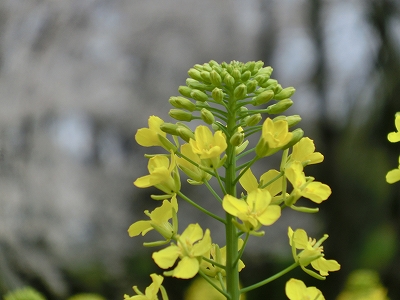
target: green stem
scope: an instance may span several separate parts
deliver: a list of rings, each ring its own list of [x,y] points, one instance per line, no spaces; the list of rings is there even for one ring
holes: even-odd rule
[[[223,265],[218,263],[213,260],[203,256],[202,259],[208,262],[213,265],[218,267],[222,269],[223,269],[227,268]]]
[[[238,262],[242,256],[247,243],[250,235],[249,233],[246,233],[246,236],[243,244],[241,248],[235,261],[236,266]]]
[[[200,270],[199,269],[199,274],[211,285],[219,292],[224,295],[227,299],[231,300],[232,299],[229,294],[225,291],[223,290],[219,287],[205,274]]]
[[[209,181],[205,181],[204,183],[205,185],[217,200],[222,203],[222,199],[221,198],[212,187],[208,182]]]
[[[182,152],[177,151],[176,154],[179,157],[184,159],[198,168],[207,173],[211,175],[212,176],[216,177],[216,174],[208,169],[200,165],[189,158],[181,153]]]
[[[283,270],[268,278],[250,286],[243,288],[239,291],[242,293],[245,293],[260,287],[273,281],[284,275],[295,268],[300,264],[296,262],[291,265]]]
[[[241,171],[239,175],[234,179],[233,183],[236,185],[237,183],[246,171],[260,158],[257,156],[255,156],[252,160],[247,163],[246,167],[242,170]]]
[[[201,211],[213,218],[221,222],[222,223],[226,224],[226,220],[214,214],[196,203],[182,193],[183,192],[178,191],[177,194],[179,196],[184,200]]]

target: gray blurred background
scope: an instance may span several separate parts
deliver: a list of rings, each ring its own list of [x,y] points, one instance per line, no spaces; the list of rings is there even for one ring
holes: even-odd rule
[[[196,1],[82,0],[0,0],[0,294],[24,285],[32,285],[51,299],[63,299],[77,292],[97,292],[109,299],[121,299],[124,293],[131,293],[131,285],[147,286],[150,272],[160,272],[141,243],[147,239],[130,239],[127,234],[128,225],[143,217],[143,210],[159,205],[147,197],[152,191],[137,190],[131,183],[147,171],[144,150],[135,143],[134,136],[138,128],[147,126],[147,116],[155,114],[168,121],[169,97],[178,94],[177,87],[185,83],[188,69],[197,63],[202,64],[212,59],[219,62],[261,60],[274,68],[273,76],[284,86],[294,86],[297,90],[290,113],[303,116],[301,126],[325,156],[325,163],[309,168],[319,180],[329,184],[333,191],[331,198],[321,206],[321,215],[309,219],[289,212],[287,218],[293,224],[302,224],[317,235],[328,232],[330,237],[326,244],[327,257],[337,259],[342,265],[342,271],[331,275],[323,284],[305,276],[307,284],[320,286],[327,299],[334,299],[343,287],[347,275],[356,268],[368,268],[378,271],[392,299],[399,299],[400,269],[399,235],[400,229],[400,185],[388,185],[384,179],[386,172],[397,167],[399,147],[386,141],[387,132],[394,130],[394,113],[400,110],[400,2],[393,0],[241,0]],[[250,246],[242,281],[247,284],[272,274],[292,261],[286,238],[285,227],[260,245]],[[284,299],[283,279],[258,293],[271,295],[271,299]],[[165,280],[173,299],[181,299],[187,283]],[[259,295],[255,292],[247,298],[254,299]],[[299,272],[289,276],[304,276]]]

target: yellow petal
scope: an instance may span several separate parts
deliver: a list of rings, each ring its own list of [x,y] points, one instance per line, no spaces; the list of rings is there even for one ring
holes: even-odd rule
[[[247,203],[243,200],[238,199],[230,195],[225,195],[223,199],[223,200],[222,204],[225,211],[234,216],[238,216],[239,213],[246,214],[248,213],[248,207]]]
[[[311,262],[311,266],[312,265],[314,269],[318,270],[322,276],[327,276],[328,274],[328,272],[337,271],[339,270],[341,266],[340,265],[337,261],[333,260],[326,260],[326,259],[322,257],[318,259]]]
[[[311,200],[316,203],[320,203],[325,200],[330,196],[331,192],[331,190],[329,186],[320,182],[311,182],[306,186],[302,192],[302,196],[307,198]]]
[[[248,193],[258,188],[258,183],[256,178],[252,172],[250,168],[240,177],[239,181],[241,185],[246,191]]]
[[[281,215],[281,209],[279,205],[271,205],[267,207],[262,214],[257,217],[258,221],[262,224],[266,226],[272,225],[274,223],[278,220]]]
[[[129,227],[128,232],[129,236],[131,237],[138,236],[141,232],[143,236],[144,235],[149,231],[152,229],[153,229],[151,225],[151,221],[147,221],[141,220],[143,221],[138,221],[134,223]]]
[[[285,290],[287,297],[291,300],[303,300],[306,292],[306,285],[300,280],[294,279],[292,278],[286,283]]]
[[[184,244],[188,243],[192,245],[203,237],[203,231],[199,224],[195,223],[197,224],[189,224],[188,227],[184,230],[179,239],[179,242],[186,243]]]
[[[391,184],[392,183],[396,183],[394,182],[400,181],[400,169],[396,169],[389,171],[386,176],[386,181]]]
[[[175,261],[179,257],[180,253],[180,250],[176,245],[172,245],[168,247],[157,252],[153,253],[152,257],[156,264],[161,268],[166,269],[174,265]]]
[[[199,263],[198,259],[185,256],[179,262],[177,266],[174,270],[172,276],[177,278],[186,279],[192,278],[198,273],[199,269]]]
[[[192,256],[196,256],[196,257],[204,255],[210,250],[211,246],[211,241],[210,232],[208,228],[205,232],[204,237],[198,243],[194,244],[194,245],[191,252]]]
[[[276,195],[280,192],[282,191],[282,178],[279,178],[272,183],[265,187],[264,189],[270,192],[271,196],[275,196]],[[262,181],[263,185],[267,184],[269,182],[273,179],[277,177],[280,173],[280,172],[274,169],[271,169],[265,173],[260,177],[260,181]]]

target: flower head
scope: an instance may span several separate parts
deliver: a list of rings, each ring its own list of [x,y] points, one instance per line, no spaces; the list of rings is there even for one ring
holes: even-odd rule
[[[285,290],[287,297],[291,300],[325,300],[325,299],[321,291],[315,287],[307,287],[304,283],[303,281],[292,278],[286,283]]]
[[[125,300],[158,300],[158,299],[157,295],[160,289],[161,287],[162,289],[163,276],[152,273],[150,276],[151,277],[153,282],[145,289],[145,294],[141,293],[138,289],[137,286],[132,287],[138,295],[133,296],[129,296],[125,294],[124,297]]]
[[[207,126],[201,125],[195,129],[195,140],[191,139],[189,142],[191,146],[194,153],[199,154],[201,159],[209,159],[218,157],[219,158],[222,153],[226,150],[227,146],[226,139],[222,131],[216,131],[213,135],[210,129]]]
[[[157,155],[149,159],[148,165],[148,169],[150,174],[141,177],[137,179],[134,183],[137,187],[141,188],[145,188],[153,186],[169,194],[173,194],[180,190],[180,183],[179,174],[176,169],[175,155],[171,154],[171,163],[168,157],[164,155]]]
[[[166,137],[166,133],[161,130],[160,126],[165,122],[160,118],[154,115],[149,117],[148,122],[149,128],[142,128],[138,130],[135,136],[135,139],[139,145],[146,147],[157,146],[163,146],[161,142],[160,143],[159,135],[163,136],[161,137]]]
[[[303,165],[299,161],[295,161],[288,166],[285,171],[285,174],[287,178],[293,186],[293,190],[289,199],[291,204],[293,204],[301,197],[305,197],[318,204],[327,199],[331,195],[331,190],[329,186],[320,182],[312,181],[315,179],[311,177],[307,180],[303,171]]]
[[[313,140],[307,137],[303,138],[297,143],[293,146],[293,150],[288,162],[288,164],[295,161],[299,161],[300,162],[304,165],[314,164],[319,163],[323,161],[324,157],[320,152],[315,152],[315,146]]]
[[[196,183],[200,184],[211,179],[211,175],[207,173],[203,170],[187,160],[183,158],[177,158],[177,163],[180,169],[187,175]],[[198,165],[201,165],[201,160],[198,154],[194,153],[190,144],[185,144],[181,146],[180,152],[186,157],[190,159],[190,160]]]
[[[393,143],[398,142],[400,141],[400,112],[397,112],[395,116],[395,125],[397,132],[390,132],[388,135],[388,140]]]
[[[128,232],[130,237],[136,236],[140,234],[144,235],[151,230],[156,229],[163,237],[167,239],[171,239],[174,235],[176,231],[173,226],[169,221],[178,210],[178,206],[175,194],[170,201],[164,200],[162,205],[151,212],[150,214],[148,210],[144,211],[146,215],[149,216],[150,220],[144,220],[138,221],[134,223],[129,227]]]
[[[311,263],[314,269],[318,270],[321,276],[327,276],[332,271],[336,271],[340,269],[340,265],[334,260],[325,260],[323,252],[323,247],[321,246],[322,242],[328,238],[327,234],[318,242],[314,239],[309,238],[306,232],[302,229],[297,229],[293,231],[290,226],[288,230],[289,243],[292,247],[292,250],[295,261],[299,263],[301,268],[306,272],[311,275],[315,274],[314,272],[305,268],[307,266]],[[303,250],[298,254],[295,249]]]
[[[178,258],[181,258],[177,265],[172,271],[166,272],[164,274],[179,278],[186,279],[192,278],[198,273],[202,256],[206,254],[211,249],[211,242],[210,231],[207,229],[204,234],[199,224],[190,224],[181,235],[177,237],[177,244],[173,244],[168,247],[157,252],[154,252],[152,257],[159,267],[165,269],[172,267]]]
[[[224,196],[222,204],[225,211],[234,216],[239,218],[243,223],[240,229],[246,232],[249,232],[257,230],[263,225],[271,225],[281,216],[281,209],[279,205],[271,205],[271,196],[269,192],[265,190],[257,189],[249,193],[246,200],[236,198],[228,194]]]
[[[292,134],[288,130],[288,122],[285,120],[279,120],[274,122],[271,118],[267,118],[264,122],[262,126],[262,134],[260,139],[256,147],[256,152],[259,157],[269,156],[281,149],[290,142],[292,138]]]

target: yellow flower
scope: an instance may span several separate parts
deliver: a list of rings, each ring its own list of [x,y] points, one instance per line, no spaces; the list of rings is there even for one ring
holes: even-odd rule
[[[306,232],[302,229],[298,229],[294,231],[289,226],[288,232],[289,242],[292,247],[293,251],[293,255],[296,262],[298,262],[303,270],[308,273],[314,273],[304,267],[309,266],[310,262],[314,269],[318,270],[321,276],[326,276],[330,274],[328,272],[336,271],[340,269],[340,265],[334,260],[325,260],[323,252],[323,247],[321,246],[322,242],[328,238],[327,234],[318,242],[314,239],[309,238]],[[297,254],[293,249],[297,249],[304,250]]]
[[[260,139],[256,147],[256,152],[259,157],[269,156],[273,154],[281,149],[291,141],[293,135],[288,130],[288,124],[286,120],[279,120],[275,122],[268,117],[264,122],[262,126],[262,134]]]
[[[275,204],[280,202],[280,198],[281,200],[283,195],[275,196],[282,192],[282,178],[276,180],[264,187],[264,185],[268,183],[275,178],[280,175],[280,172],[274,169],[269,170],[260,177],[260,184],[257,180],[250,168],[240,177],[239,181],[241,185],[246,191],[248,193],[259,188],[268,191],[272,197],[271,203]]]
[[[211,249],[211,241],[210,232],[207,228],[203,237],[203,231],[199,225],[200,224],[190,224],[185,230],[177,239],[177,243],[157,252],[154,252],[152,256],[157,265],[161,268],[166,269],[173,266],[178,258],[181,258],[177,265],[172,271],[166,272],[163,274],[184,279],[188,279],[193,277],[198,273],[202,256],[206,254]]]
[[[190,139],[189,142],[192,148],[193,152],[200,155],[200,159],[206,159],[220,157],[221,153],[225,151],[227,147],[226,139],[222,131],[216,131],[213,137],[211,130],[207,126],[199,125],[195,130],[195,139]]]
[[[395,125],[397,132],[390,132],[388,135],[388,140],[393,143],[398,142],[400,141],[400,112],[397,112],[395,115]]]
[[[130,237],[138,236],[140,233],[143,236],[148,232],[155,229],[166,239],[171,239],[175,233],[174,229],[172,225],[169,221],[172,217],[174,212],[175,214],[178,210],[178,206],[175,194],[170,201],[164,200],[161,206],[153,210],[150,214],[148,210],[144,211],[146,215],[149,216],[150,220],[144,220],[138,221],[134,223],[129,227],[128,232]]]
[[[304,166],[306,165],[319,163],[323,161],[324,157],[320,152],[315,152],[315,146],[313,140],[307,137],[306,137],[304,138],[303,138],[297,143],[293,146],[293,150],[292,153],[289,158],[288,165],[292,162],[297,161],[301,162]]]
[[[257,230],[263,225],[267,226],[272,224],[281,216],[281,209],[279,205],[271,205],[271,196],[269,192],[265,190],[257,189],[249,193],[246,200],[236,198],[230,195],[225,195],[222,204],[225,211],[234,216],[239,218],[244,223],[240,225],[240,229],[246,232]]]
[[[320,182],[314,181],[314,177],[311,177],[307,180],[303,171],[303,165],[298,161],[292,163],[286,168],[285,173],[287,178],[293,186],[293,190],[288,200],[293,205],[300,197],[304,197],[309,199],[318,204],[327,199],[331,195],[331,190],[329,186]]]
[[[165,122],[160,118],[154,115],[149,117],[148,122],[149,128],[142,128],[138,130],[135,136],[135,139],[139,145],[146,147],[157,146],[163,146],[160,140],[158,135],[161,135],[162,137],[166,137],[166,133],[161,130],[160,126]]]
[[[325,300],[325,299],[321,291],[315,287],[306,287],[306,286],[303,281],[292,278],[286,283],[285,290],[286,294],[289,299],[292,300]]]
[[[162,289],[163,276],[152,273],[150,276],[151,277],[153,282],[146,288],[145,293],[145,294],[141,293],[138,289],[136,285],[132,288],[139,294],[134,296],[129,296],[125,294],[124,297],[125,300],[156,300],[160,299],[157,296],[157,295],[159,291],[161,287]]]
[[[400,181],[400,155],[399,157],[399,167],[388,172],[386,176],[386,181],[389,183],[394,183],[398,181]]]
[[[211,175],[207,173],[190,162],[183,158],[177,158],[177,163],[180,169],[195,182],[192,183],[196,183],[200,184],[211,179]],[[199,165],[201,165],[201,160],[198,154],[194,153],[190,144],[184,144],[183,146],[182,144],[180,151],[184,156],[188,158],[192,161]]]
[[[146,175],[139,178],[134,182],[134,185],[140,188],[145,188],[153,186],[163,191],[168,194],[173,194],[180,190],[180,183],[179,174],[176,169],[175,155],[171,154],[171,164],[169,161],[169,157],[162,155],[157,155],[149,159],[148,165],[149,175]]]
[[[226,246],[225,246],[221,248],[216,244],[212,244],[210,251],[204,256],[213,260],[217,263],[221,265],[226,266]],[[225,269],[223,269],[217,266],[215,266],[211,263],[207,261],[203,260],[201,264],[201,267],[208,276],[213,277],[217,277],[218,273],[221,273],[222,276],[226,276],[226,272]],[[240,272],[245,266],[242,260],[240,259],[239,258],[238,265],[238,271]],[[242,247],[244,243],[242,239],[238,239],[238,252]]]

